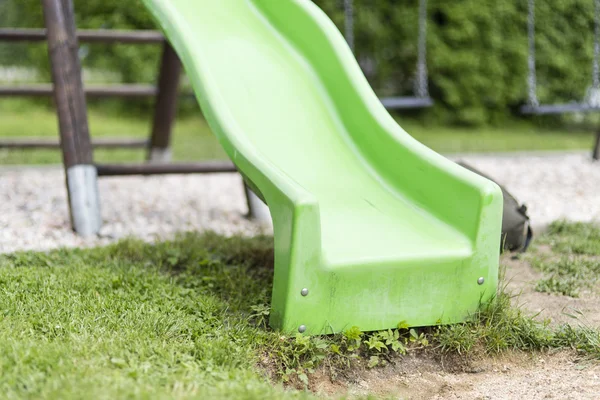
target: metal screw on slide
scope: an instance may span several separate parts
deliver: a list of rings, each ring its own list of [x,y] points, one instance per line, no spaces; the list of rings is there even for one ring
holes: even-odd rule
[[[306,330],[306,326],[304,325],[300,325],[298,329],[299,334],[300,333],[304,333]],[[303,288],[300,293],[301,293],[302,296],[307,296],[309,292],[308,288]]]
[[[478,277],[477,283],[480,285],[482,285],[485,281],[484,277],[480,277],[479,279]]]

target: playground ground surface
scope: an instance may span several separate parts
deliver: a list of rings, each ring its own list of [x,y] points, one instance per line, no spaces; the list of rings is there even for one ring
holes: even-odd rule
[[[10,398],[80,398],[82,393],[95,398],[301,398],[322,397],[445,399],[600,398],[600,288],[598,284],[600,244],[600,200],[596,192],[600,171],[583,152],[540,154],[480,154],[456,155],[497,179],[529,206],[536,233],[556,219],[565,218],[585,224],[555,223],[543,236],[538,234],[530,253],[517,257],[502,255],[504,283],[497,301],[474,316],[470,323],[445,327],[396,331],[361,336],[354,330],[338,336],[307,339],[283,336],[265,327],[272,276],[272,241],[268,228],[246,221],[241,181],[237,175],[108,178],[100,181],[104,226],[101,237],[86,241],[76,237],[69,230],[63,175],[59,167],[0,167],[0,204],[6,207],[0,215],[0,318],[0,391]],[[402,124],[420,140],[445,153],[517,150],[590,149],[592,135],[535,132],[526,126],[461,133],[458,129],[430,129],[414,123]],[[174,134],[176,160],[224,157],[201,118],[181,119]],[[40,136],[57,131],[53,112],[35,108],[30,114],[3,114],[0,136]],[[132,118],[113,118],[93,111],[90,116],[92,131],[105,135],[146,134],[150,122]],[[46,164],[60,161],[57,152],[0,152],[0,164]],[[141,151],[97,154],[104,161],[135,161],[144,158]],[[176,236],[175,232],[209,230],[241,238],[199,233]]]
[[[555,223],[525,256],[502,255],[503,283],[498,298],[466,324],[411,330],[401,328],[386,333],[362,334],[351,329],[341,335],[321,337],[284,336],[266,327],[272,272],[272,237],[227,238],[213,234],[186,234],[168,242],[147,243],[131,239],[95,249],[59,249],[48,253],[22,252],[0,255],[0,372],[0,390],[9,398],[80,398],[82,393],[94,398],[303,398],[322,397],[440,399],[516,399],[527,398],[596,399],[600,390],[600,333],[599,248],[600,229],[592,224]]]
[[[70,228],[63,169],[59,166],[48,167],[0,166],[0,203],[4,206],[0,215],[0,252],[49,249],[61,246],[91,246],[104,245],[132,235],[147,241],[172,238],[175,232],[212,230],[227,235],[238,233],[249,235],[259,232],[270,233],[270,225],[257,225],[244,217],[247,210],[240,176],[236,174],[187,175],[119,177],[103,178],[98,181],[103,222],[100,236],[85,240],[74,234]],[[553,153],[520,153],[455,155],[451,158],[465,161],[496,179],[527,206],[536,234],[554,220],[563,219],[589,222],[600,221],[600,192],[596,189],[600,178],[600,166],[590,161],[589,152]]]

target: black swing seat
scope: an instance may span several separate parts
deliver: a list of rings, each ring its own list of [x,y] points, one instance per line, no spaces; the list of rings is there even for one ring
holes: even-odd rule
[[[390,109],[402,109],[425,108],[430,107],[434,104],[433,100],[429,97],[387,97],[380,99],[385,108]]]
[[[587,112],[600,111],[600,107],[594,106],[584,103],[571,102],[573,103],[553,104],[541,105],[535,106],[529,105],[525,105],[521,107],[521,112],[525,114],[543,115],[556,114],[568,113],[575,112]]]

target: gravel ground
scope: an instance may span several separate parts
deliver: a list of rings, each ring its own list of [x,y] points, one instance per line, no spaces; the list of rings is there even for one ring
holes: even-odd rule
[[[179,175],[144,177],[125,177],[103,178],[99,180],[99,187],[103,227],[98,238],[83,239],[74,234],[70,228],[63,171],[59,168],[45,169],[24,168],[16,170],[4,169],[0,171],[0,252],[30,249],[47,249],[65,246],[89,246],[103,244],[128,236],[135,236],[147,240],[171,237],[174,232],[196,230],[212,230],[225,234],[241,233],[252,234],[268,229],[245,218],[247,207],[241,178],[237,174]]]
[[[467,155],[456,158],[464,161],[490,176],[504,186],[521,202],[527,205],[532,225],[539,230],[558,219],[593,222],[600,221],[600,162],[592,162],[589,153],[567,153],[545,152],[543,153],[521,153],[485,155]]]
[[[99,185],[104,225],[98,238],[81,239],[70,231],[63,172],[60,168],[6,168],[0,169],[0,252],[33,249],[47,249],[65,246],[88,246],[108,243],[123,237],[132,235],[148,240],[167,238],[179,231],[211,229],[224,234],[242,233],[253,234],[270,229],[243,217],[247,210],[241,179],[237,174],[101,178]],[[528,205],[533,226],[540,227],[560,218],[584,221],[600,221],[600,163],[594,165],[587,154],[513,154],[503,155],[467,155],[453,158],[466,161],[505,185],[520,201]]]

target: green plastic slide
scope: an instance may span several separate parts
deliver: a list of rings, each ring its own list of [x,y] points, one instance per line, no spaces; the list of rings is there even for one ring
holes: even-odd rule
[[[268,204],[274,225],[275,266],[270,325],[286,332],[333,333],[355,326],[364,331],[394,328],[401,320],[413,327],[462,321],[485,299],[496,293],[503,195],[494,183],[468,171],[423,146],[404,131],[385,110],[367,82],[343,37],[324,13],[309,0],[144,0],[181,58],[204,113],[214,133],[251,188]]]

